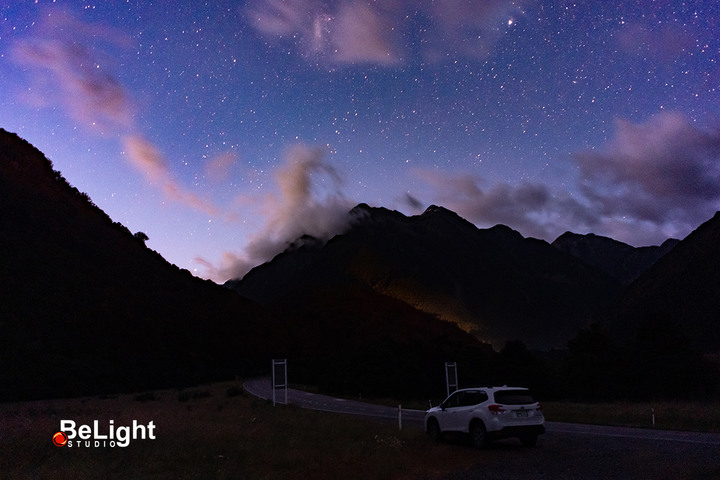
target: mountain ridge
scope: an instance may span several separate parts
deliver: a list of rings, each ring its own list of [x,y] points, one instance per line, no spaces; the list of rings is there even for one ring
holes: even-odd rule
[[[354,220],[348,230],[325,243],[317,242],[284,252],[271,261],[252,270],[243,279],[226,282],[226,286],[260,302],[282,302],[286,291],[281,288],[269,295],[263,285],[279,285],[273,280],[282,275],[281,284],[291,286],[302,280],[308,288],[338,284],[356,284],[404,302],[415,308],[452,322],[498,349],[507,341],[521,340],[533,348],[564,348],[567,341],[581,330],[593,324],[608,325],[619,340],[630,338],[641,324],[639,316],[660,315],[653,303],[678,305],[672,310],[682,329],[686,323],[694,345],[706,351],[720,351],[720,341],[712,331],[714,323],[707,315],[720,310],[709,298],[720,292],[720,287],[696,288],[708,298],[694,298],[698,308],[687,308],[688,302],[667,290],[651,295],[641,295],[648,275],[667,276],[667,268],[655,266],[696,235],[695,231],[684,240],[669,239],[658,246],[634,247],[607,237],[591,234],[582,235],[567,232],[551,243],[524,236],[503,224],[482,230],[446,208],[432,205],[421,214],[408,217],[397,211],[360,204],[349,211]],[[687,320],[679,312],[706,310],[699,321]],[[689,269],[705,271],[703,278],[713,275],[701,259]],[[700,255],[716,255],[709,239]],[[720,223],[717,215],[706,224]],[[701,232],[709,227],[704,224],[697,229]]]
[[[666,318],[681,329],[701,350],[720,353],[720,272],[720,212],[716,212],[713,217],[699,226],[669,252],[661,258],[627,288],[620,302],[618,318],[615,325],[625,323],[642,324],[652,318]]]
[[[258,326],[276,323],[258,304],[238,296],[228,294],[211,282],[201,280],[165,261],[122,225],[113,221],[86,196],[70,185],[39,150],[16,135],[0,130],[0,243],[0,323],[5,333],[0,338],[0,383],[4,399],[66,396],[179,384],[255,371],[256,357],[263,354],[263,332]],[[227,338],[244,339],[228,343]],[[247,341],[249,347],[239,349]]]
[[[527,239],[511,228],[501,225],[482,230],[444,207],[432,206],[420,215],[408,217],[400,213],[361,204],[351,210],[354,220],[349,230],[320,246],[314,245],[282,253],[266,264],[250,271],[242,280],[230,281],[225,285],[260,302],[279,301],[290,292],[274,289],[272,294],[263,286],[281,284],[291,286],[302,280],[305,284],[355,283],[364,285],[381,294],[402,300],[414,307],[463,326],[465,330],[498,347],[506,341],[523,337],[522,331],[533,331],[534,336],[524,335],[529,344],[539,347],[561,346],[580,329],[593,321],[589,306],[602,309],[605,301],[602,297],[615,295],[620,287],[612,278],[587,266],[577,258],[561,252],[542,240]],[[571,298],[562,305],[572,311],[558,321],[553,311],[553,299],[562,293]],[[587,288],[576,288],[573,282],[588,283]],[[532,323],[533,312],[541,312]],[[523,315],[530,316],[531,321],[523,321]],[[282,276],[277,282],[266,279]]]
[[[590,233],[585,235],[577,234],[570,232],[565,232],[552,242],[553,246],[582,260],[589,265],[599,269],[617,279],[624,285],[629,285],[660,258],[669,252],[680,241],[676,239],[667,239],[659,246],[634,247],[610,238]]]
[[[40,151],[16,135],[0,130],[0,264],[0,401],[80,396],[186,386],[241,376],[267,374],[271,358],[291,358],[294,381],[387,395],[405,388],[425,393],[433,387],[443,361],[464,352],[474,352],[475,359],[483,357],[488,348],[452,324],[442,322],[391,298],[383,299],[358,288],[335,289],[330,299],[317,289],[300,298],[307,308],[281,312],[277,308],[264,306],[170,264],[125,227],[113,221],[85,195],[69,184]],[[344,307],[371,303],[374,307],[367,317]],[[405,365],[400,371],[387,370],[387,361]]]
[[[627,287],[609,273],[542,240],[527,238],[503,224],[481,230],[445,207],[433,206],[416,216],[362,204],[351,210],[351,228],[325,242],[306,236],[295,240],[286,251],[229,286],[240,286],[248,298],[177,268],[145,245],[143,239],[109,217],[51,167],[53,163],[29,143],[0,128],[0,270],[0,401],[72,396],[183,386],[267,371],[269,358],[291,358],[293,380],[346,394],[424,395],[435,390],[445,361],[465,364],[464,382],[506,382],[511,379],[556,395],[604,396],[608,390],[595,386],[605,373],[613,376],[604,383],[638,398],[657,393],[673,397],[677,391],[702,392],[712,383],[713,366],[703,362],[697,351],[718,352],[717,331],[720,216],[716,215],[679,243]],[[620,242],[602,240],[612,248]]]

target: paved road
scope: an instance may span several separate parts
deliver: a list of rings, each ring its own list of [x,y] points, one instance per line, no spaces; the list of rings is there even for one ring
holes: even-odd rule
[[[467,480],[481,478],[488,480],[546,480],[581,479],[585,480],[670,479],[720,479],[720,435],[698,433],[546,422],[547,432],[534,448],[524,448],[517,442],[510,440],[495,443],[486,450],[476,452],[466,443],[458,443],[457,448],[464,448],[476,456],[475,464],[471,467],[448,476],[443,480]],[[288,394],[289,403],[305,408],[356,415],[397,423],[398,409],[345,400],[289,389]],[[265,399],[272,399],[270,381],[266,378],[247,381],[244,386],[249,393]],[[403,426],[422,428],[424,412],[419,410],[403,410]],[[437,446],[440,455],[446,447],[455,449],[455,445]]]
[[[389,422],[398,422],[399,408],[372,404],[357,401],[335,398],[294,389],[288,389],[288,403],[307,409],[354,415],[385,420]],[[257,397],[268,400],[272,399],[271,381],[267,378],[260,378],[246,381],[243,386],[246,391]],[[421,410],[402,409],[402,425],[422,428],[425,412]],[[276,399],[282,403],[284,399],[284,390],[277,390]]]
[[[556,422],[546,422],[547,431],[560,434],[581,435],[667,442],[676,442],[708,446],[720,447],[720,434],[714,434],[644,429],[636,428],[575,424]],[[398,421],[398,408],[371,404],[357,401],[335,398],[294,389],[288,389],[288,403],[304,408],[330,412],[356,415]],[[259,378],[246,381],[243,386],[252,395],[268,400],[272,399],[271,381],[267,378]],[[423,428],[424,411],[420,410],[402,409],[403,425],[410,425]],[[284,401],[284,391],[278,391],[275,398]]]

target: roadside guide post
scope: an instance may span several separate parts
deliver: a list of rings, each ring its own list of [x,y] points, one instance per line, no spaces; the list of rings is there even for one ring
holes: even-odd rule
[[[447,397],[453,392],[458,389],[458,384],[457,367],[456,362],[446,362],[445,365],[446,383]]]
[[[278,389],[284,389],[284,399],[283,404],[287,405],[288,401],[287,363],[287,359],[272,359],[272,389],[273,407],[280,401],[276,399],[276,393]]]

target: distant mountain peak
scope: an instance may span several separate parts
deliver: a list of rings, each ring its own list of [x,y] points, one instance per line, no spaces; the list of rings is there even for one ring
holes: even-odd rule
[[[426,209],[423,213],[423,215],[435,214],[442,213],[446,214],[457,215],[456,213],[444,207],[436,205],[433,204],[426,208]]]
[[[488,229],[488,231],[493,233],[515,238],[518,239],[524,239],[523,235],[519,232],[515,230],[510,227],[503,224],[498,224]]]
[[[365,203],[360,203],[351,209],[349,213],[352,219],[353,223],[367,221],[377,221],[386,218],[404,218],[403,214],[397,211],[388,209],[384,207],[373,207]]]
[[[559,250],[574,256],[591,266],[605,272],[626,285],[637,278],[660,258],[670,251],[679,241],[674,239],[667,239],[661,246],[635,247],[613,239],[591,233],[585,234],[579,234],[571,232],[565,232],[552,242],[553,246]]]
[[[506,339],[521,338],[537,348],[561,346],[586,324],[593,311],[599,310],[618,284],[595,270],[591,270],[569,255],[562,254],[545,242],[526,238],[505,224],[482,230],[446,207],[432,205],[420,215],[407,216],[397,211],[360,204],[349,212],[357,218],[349,230],[316,249],[289,252],[251,271],[242,280],[228,285],[242,295],[267,305],[284,305],[295,309],[314,289],[326,295],[343,285],[370,292],[378,298],[389,297],[406,304],[416,310],[456,324],[483,342],[491,342],[499,348]],[[556,297],[561,299],[563,314],[557,312]],[[367,315],[373,315],[374,305],[367,305]]]

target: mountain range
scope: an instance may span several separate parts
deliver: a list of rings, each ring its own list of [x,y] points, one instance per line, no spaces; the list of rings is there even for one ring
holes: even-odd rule
[[[431,206],[422,215],[410,217],[385,209],[359,205],[349,213],[355,220],[349,230],[324,244],[308,239],[263,265],[252,270],[241,280],[225,284],[242,295],[266,305],[275,304],[297,309],[298,292],[338,285],[362,286],[378,295],[397,299],[415,308],[456,324],[482,341],[501,347],[506,340],[522,339],[534,347],[561,346],[581,328],[593,322],[594,312],[605,309],[608,300],[619,293],[619,285],[610,276],[588,266],[577,258],[562,252],[543,241],[523,238],[520,234],[503,225],[482,231],[446,208]],[[373,310],[370,302],[366,309]]]
[[[305,371],[315,375],[308,381],[327,382],[320,373],[347,377],[344,372],[333,373],[324,363],[352,368],[356,359],[372,355],[385,360],[395,355],[419,360],[408,380],[419,385],[449,356],[460,350],[482,350],[487,347],[452,324],[442,322],[391,298],[376,300],[373,316],[335,321],[333,299],[309,296],[302,300],[322,313],[283,315],[207,280],[202,280],[172,265],[144,244],[145,233],[134,234],[101,211],[88,196],[70,185],[41,152],[19,137],[0,128],[0,333],[0,401],[36,398],[51,398],[190,385],[202,382],[269,373],[271,358],[292,358],[291,369],[297,382]],[[336,302],[366,304],[366,292],[350,288],[335,292]],[[377,372],[367,367],[370,378]]]
[[[443,207],[433,206],[415,217],[361,203],[350,211],[350,228],[325,242],[305,235],[272,260],[221,286],[195,277],[169,263],[145,245],[143,232],[133,233],[109,217],[54,170],[51,161],[26,141],[0,128],[0,342],[0,400],[71,396],[176,386],[268,372],[271,358],[290,358],[293,379],[348,392],[428,391],[436,386],[444,361],[464,359],[475,365],[490,365],[487,360],[510,341],[517,352],[520,343],[537,350],[562,349],[581,331],[600,323],[621,342],[659,318],[677,325],[696,347],[706,352],[720,351],[717,317],[720,310],[720,213],[682,240],[669,240],[660,246],[636,248],[605,237],[565,233],[552,243],[525,237],[503,224],[483,230]]]
[[[702,232],[714,230],[720,222],[716,216],[683,241],[670,239],[659,246],[639,248],[605,237],[567,232],[551,243],[523,236],[503,224],[482,230],[443,207],[432,206],[420,215],[408,217],[398,212],[360,204],[350,212],[353,222],[347,231],[325,243],[309,238],[301,239],[270,262],[252,270],[240,280],[228,281],[226,286],[260,303],[298,308],[298,292],[341,285],[361,286],[378,294],[402,301],[415,308],[456,324],[479,339],[499,349],[509,340],[521,340],[530,347],[540,349],[563,348],[579,330],[598,323],[608,325],[618,338],[631,338],[642,316],[658,312],[654,305],[671,305],[681,328],[686,329],[696,343],[709,352],[720,349],[715,331],[718,291],[715,263],[720,257],[714,238]],[[684,283],[688,277],[698,278],[702,286],[694,289],[696,296],[681,295],[678,283]],[[651,283],[664,285],[650,292],[645,285],[656,277]],[[669,273],[684,269],[682,278]]]

